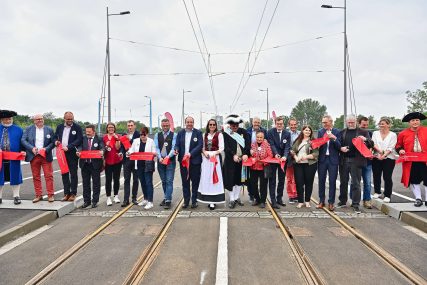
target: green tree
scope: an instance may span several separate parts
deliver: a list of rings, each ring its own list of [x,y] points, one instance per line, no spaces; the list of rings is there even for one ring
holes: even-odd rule
[[[334,122],[334,127],[338,129],[342,129],[344,125],[344,115],[340,115],[342,116],[337,117]]]
[[[291,113],[291,117],[295,117],[301,127],[308,124],[314,129],[319,129],[321,126],[321,120],[324,114],[326,113],[327,109],[325,105],[321,105],[318,101],[310,99],[304,99],[304,100],[297,102],[296,106],[292,109]]]
[[[408,113],[409,112],[414,112],[419,111],[417,112],[422,112],[426,111],[427,107],[427,81],[422,83],[423,87],[422,89],[417,89],[416,91],[412,92],[408,90],[406,93],[407,98],[406,99],[409,104],[407,108]]]

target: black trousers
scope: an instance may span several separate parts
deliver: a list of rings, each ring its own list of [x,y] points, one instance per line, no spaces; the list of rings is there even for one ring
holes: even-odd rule
[[[77,195],[78,177],[78,158],[74,152],[67,151],[65,154],[69,170],[69,172],[65,174],[62,175],[62,179],[64,188],[64,195]]]
[[[282,170],[279,164],[272,163],[270,166],[272,169],[272,175],[269,179],[269,187],[270,199],[273,204],[277,202],[282,202],[283,193],[284,191],[286,167],[287,167],[285,164],[284,170]],[[276,175],[277,177],[277,196],[276,193]]]
[[[262,170],[252,170],[251,168],[250,173],[250,183],[252,191],[252,194],[255,200],[261,203],[265,203],[266,201],[267,193],[267,189],[268,179],[264,177],[264,171]],[[258,181],[259,183],[259,189],[258,186]]]
[[[382,160],[373,159],[372,164],[373,178],[374,186],[375,193],[381,194],[381,176],[384,180],[384,196],[390,198],[392,193],[393,183],[392,178],[392,174],[395,167],[395,160],[387,158]]]
[[[137,171],[135,168],[135,161],[131,161],[130,159],[126,159],[123,164],[124,180],[124,201],[128,203],[130,195],[130,191],[131,177],[132,179],[132,200],[136,200],[138,191],[138,176]]]
[[[298,198],[298,202],[301,203],[306,202],[310,202],[311,197],[312,193],[315,174],[317,170],[317,163],[310,165],[307,163],[294,163],[294,173]]]
[[[354,163],[354,158],[348,158],[346,157],[341,160],[339,167],[340,183],[340,188],[339,201],[345,204],[348,199],[348,184],[351,176],[351,193],[352,205],[359,205],[361,198],[361,186],[362,168]]]
[[[184,203],[188,205],[191,198],[191,203],[194,204],[197,202],[197,197],[198,189],[200,181],[201,173],[201,164],[190,164],[189,170],[188,174],[187,168],[183,167],[181,163],[180,164],[180,171],[182,182],[183,191]],[[191,181],[191,192],[190,189],[190,179]]]
[[[120,180],[121,168],[122,164],[120,161],[120,163],[112,165],[106,165],[105,168],[106,186],[105,184],[106,192],[106,196],[109,197],[111,196],[112,182],[113,179],[114,185],[114,195],[118,195],[118,193],[120,186]]]
[[[98,203],[99,201],[101,183],[100,182],[100,170],[94,168],[92,163],[84,163],[81,169],[81,171],[83,182],[83,198],[85,203]],[[91,193],[93,189],[93,194],[91,200]],[[92,186],[91,183],[91,179],[92,181]]]

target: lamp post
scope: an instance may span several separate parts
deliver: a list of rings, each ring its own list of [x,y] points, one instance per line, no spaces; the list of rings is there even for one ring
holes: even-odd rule
[[[107,13],[106,12],[107,18],[107,48],[106,46],[107,62],[108,75],[107,79],[108,83],[107,82],[108,90],[108,122],[111,122],[111,93],[110,76],[111,78],[110,69],[110,56],[109,39],[110,41],[109,32],[109,16],[120,15],[126,15],[131,13],[129,11],[125,11],[118,13],[113,13],[109,14],[108,7],[106,7]]]
[[[150,125],[150,133],[152,133],[152,98],[149,96],[143,96],[149,99],[149,109]]]
[[[347,115],[347,44],[346,23],[346,0],[344,0],[344,6],[342,7],[338,6],[326,5],[321,5],[321,8],[334,8],[343,9],[344,11],[344,124],[343,128],[347,127],[346,126],[346,123],[345,123]]]
[[[162,114],[160,114],[157,116],[158,120],[158,129],[160,130],[161,127],[160,122],[160,117],[164,115]]]
[[[185,93],[189,93],[193,91],[189,90],[184,90],[183,88],[182,97],[182,125],[181,123],[182,127],[183,128],[184,128],[185,112],[184,114],[185,104],[185,100],[184,96],[185,98]]]
[[[266,92],[266,96],[267,100],[266,99],[267,116],[266,114],[267,120],[267,126],[266,128],[268,132],[269,128],[269,93],[268,88],[264,89],[259,89],[259,91],[264,92]]]

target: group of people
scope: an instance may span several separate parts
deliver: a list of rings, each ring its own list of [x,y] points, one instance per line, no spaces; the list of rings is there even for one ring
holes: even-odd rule
[[[120,178],[122,167],[124,175],[124,190],[123,207],[137,203],[138,188],[140,183],[144,199],[138,204],[148,210],[153,208],[153,174],[157,166],[163,189],[163,199],[160,205],[168,210],[172,205],[173,184],[177,160],[180,168],[184,201],[183,208],[197,208],[199,202],[207,204],[212,211],[217,205],[225,203],[227,191],[230,208],[244,205],[241,196],[243,185],[247,186],[250,203],[265,209],[268,190],[272,207],[278,209],[284,205],[285,180],[289,203],[297,203],[297,208],[309,207],[316,172],[318,171],[319,201],[317,208],[326,207],[333,212],[335,205],[336,181],[339,173],[340,183],[337,207],[344,207],[349,199],[348,186],[351,180],[350,191],[351,206],[357,213],[362,200],[364,207],[371,208],[371,176],[373,173],[374,198],[383,198],[384,203],[390,202],[393,186],[392,175],[397,157],[403,157],[402,184],[411,188],[416,199],[415,206],[422,206],[420,183],[427,184],[427,170],[426,161],[415,157],[427,151],[427,128],[420,125],[420,121],[426,118],[423,114],[416,112],[406,115],[402,120],[409,123],[409,127],[397,135],[390,130],[391,120],[386,117],[380,118],[378,131],[368,132],[368,118],[350,115],[346,119],[346,127],[341,131],[333,127],[333,118],[328,115],[323,116],[321,129],[317,131],[316,140],[312,126],[306,125],[299,130],[297,120],[290,118],[287,131],[283,117],[275,117],[275,126],[267,131],[261,127],[261,119],[254,117],[250,128],[245,129],[238,126],[244,121],[237,115],[230,115],[226,118],[224,127],[220,129],[216,120],[209,119],[204,133],[194,127],[194,117],[185,117],[185,127],[176,134],[171,130],[170,121],[165,117],[161,122],[161,130],[150,139],[148,128],[143,127],[137,132],[135,122],[130,119],[127,123],[127,133],[117,135],[115,123],[107,123],[105,135],[98,137],[94,125],[86,125],[84,130],[74,122],[73,112],[64,113],[64,123],[57,126],[55,131],[45,125],[41,114],[33,116],[33,125],[24,130],[13,124],[14,111],[0,110],[1,161],[0,180],[0,204],[5,181],[10,181],[15,204],[20,204],[19,190],[22,179],[20,160],[24,157],[31,165],[35,194],[34,203],[43,200],[41,174],[43,168],[49,203],[54,201],[52,154],[54,147],[63,152],[68,170],[61,175],[64,188],[63,201],[74,201],[77,193],[78,178],[77,171],[80,166],[83,182],[83,208],[98,206],[101,184],[101,172],[105,170],[105,188],[108,206],[121,202],[119,198]],[[327,176],[329,184],[328,199],[326,200],[326,182]],[[381,192],[382,178],[384,182],[384,197]],[[363,193],[360,187],[363,179]]]

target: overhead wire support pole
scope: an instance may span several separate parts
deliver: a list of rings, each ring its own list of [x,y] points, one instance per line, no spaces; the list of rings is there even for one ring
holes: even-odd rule
[[[110,55],[109,38],[110,40],[109,31],[109,18],[108,7],[106,7],[107,25],[107,46],[106,50],[107,56],[107,78],[108,98],[108,107],[107,111],[108,117],[108,122],[111,122],[111,94],[110,75],[111,77],[110,70]]]

